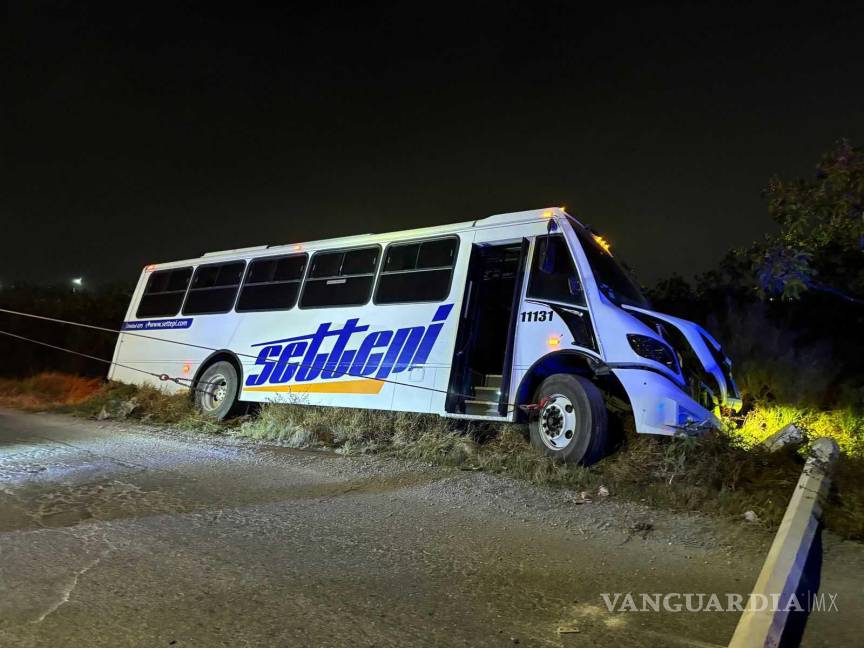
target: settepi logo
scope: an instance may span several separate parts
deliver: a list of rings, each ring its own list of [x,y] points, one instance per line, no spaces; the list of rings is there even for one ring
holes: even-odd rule
[[[437,308],[430,324],[389,330],[385,329],[367,333],[369,325],[360,323],[359,318],[348,319],[341,328],[331,329],[332,322],[322,323],[314,333],[254,344],[253,347],[262,347],[255,361],[260,370],[248,376],[245,383],[247,388],[254,388],[267,384],[282,384],[292,382],[307,382],[319,379],[333,379],[345,376],[374,378],[380,381],[388,376],[425,363],[453,306],[448,304]],[[357,348],[350,348],[353,336],[360,333],[365,333]],[[325,344],[331,345],[328,351],[321,351]]]

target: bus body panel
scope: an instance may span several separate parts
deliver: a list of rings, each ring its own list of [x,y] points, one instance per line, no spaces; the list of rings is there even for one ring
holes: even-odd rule
[[[593,320],[589,307],[563,301],[534,298],[528,296],[528,282],[525,282],[521,295],[519,312],[517,316],[517,325],[514,364],[514,380],[521,380],[538,359],[550,353],[561,351],[577,351],[597,358],[602,359],[598,346],[576,339],[562,315],[584,319],[588,330],[594,329]],[[542,232],[536,233],[531,243],[529,255],[529,268],[537,253],[536,236],[547,232],[545,223]],[[571,248],[577,270],[584,287],[584,269]]]
[[[176,382],[159,380],[159,374],[188,385],[213,353],[227,350],[241,364],[241,401],[270,401],[430,413],[468,418],[514,421],[519,417],[518,407],[528,402],[522,388],[539,362],[554,361],[558,353],[577,354],[594,370],[614,375],[631,401],[638,433],[671,434],[692,423],[717,425],[715,416],[689,396],[679,367],[671,367],[637,353],[627,337],[634,334],[663,342],[662,334],[610,299],[583,246],[591,244],[583,227],[563,211],[555,208],[499,215],[469,223],[274,247],[260,247],[207,254],[200,258],[151,266],[141,275],[124,322],[125,335],[119,337],[109,378],[125,382],[161,386],[171,393],[183,389]],[[184,316],[182,309],[173,317],[137,318],[137,310],[151,271],[243,260],[248,265],[253,259],[307,253],[306,275],[315,252],[380,245],[371,299],[361,306],[342,306],[280,310]],[[472,259],[490,249],[521,246],[522,281],[513,297],[511,339],[499,353],[511,355],[504,362],[499,413],[468,414],[448,408],[448,397],[454,397],[453,376],[457,341],[475,277],[469,275]],[[458,247],[447,297],[441,301],[375,305],[374,298],[389,244],[458,236]],[[582,290],[580,298],[550,299],[528,295],[532,269],[540,267],[539,236],[562,236]],[[716,376],[720,345],[715,344],[714,358],[704,348],[696,351],[709,373]],[[697,347],[704,329],[690,329],[688,339]],[[687,330],[686,321],[669,317],[669,322]],[[498,328],[511,325],[504,321],[492,323]],[[463,401],[473,395],[456,393]]]
[[[630,398],[636,430],[640,433],[660,435],[670,435],[703,431],[707,427],[720,428],[720,422],[715,415],[694,401],[666,376],[647,369],[631,368],[619,368],[612,370]]]
[[[168,393],[183,392],[201,364],[213,352],[199,347],[225,348],[230,338],[224,334],[223,326],[233,326],[234,321],[218,322],[212,318],[220,316],[183,316],[141,319],[136,317],[136,311],[149,274],[146,270],[141,275],[122,326],[124,333],[119,335],[113,359],[114,363],[108,375],[108,379],[131,384],[158,386]],[[189,328],[166,327],[169,324],[192,318]],[[159,375],[189,379],[180,383],[158,379]],[[163,268],[181,264],[166,264]]]
[[[452,300],[439,304],[394,305],[385,307],[335,308],[309,310],[297,309],[264,319],[261,314],[246,314],[238,328],[231,347],[244,352],[242,400],[264,402],[272,400],[310,404],[429,412],[438,372],[446,370],[455,329]],[[404,368],[396,363],[412,342],[418,349],[425,339],[427,343],[435,336],[428,359],[418,368],[406,361]],[[434,319],[442,308],[449,309],[445,316]],[[439,324],[437,332],[429,328]]]

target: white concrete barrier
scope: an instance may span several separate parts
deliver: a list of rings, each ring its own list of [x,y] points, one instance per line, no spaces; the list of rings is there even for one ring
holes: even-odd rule
[[[777,601],[761,610],[756,606],[743,612],[728,648],[757,648],[779,646],[789,615],[787,607],[792,596],[796,593],[818,526],[822,503],[830,485],[830,471],[838,455],[838,446],[832,439],[820,438],[813,445],[810,456],[807,460],[752,593],[761,600]]]

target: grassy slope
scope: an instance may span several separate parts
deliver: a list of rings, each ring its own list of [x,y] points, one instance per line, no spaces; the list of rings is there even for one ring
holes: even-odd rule
[[[816,432],[833,430],[845,452],[834,475],[835,488],[825,514],[825,526],[844,537],[864,540],[864,463],[858,453],[862,450],[860,419],[843,420],[842,414],[788,411],[769,406],[754,409],[728,432],[700,439],[667,439],[628,434],[621,449],[592,468],[560,464],[542,455],[527,443],[524,429],[517,426],[471,423],[427,415],[304,406],[300,404],[267,404],[253,416],[218,425],[196,413],[186,395],[168,396],[153,388],[140,388],[57,374],[44,374],[22,381],[0,381],[0,406],[65,412],[87,417],[128,418],[207,432],[275,441],[293,447],[330,448],[342,453],[380,453],[467,469],[483,470],[535,483],[584,491],[587,497],[593,497],[602,485],[613,495],[658,507],[739,516],[752,509],[768,527],[778,524],[802,466],[802,458],[792,450],[768,454],[757,443],[792,419]]]

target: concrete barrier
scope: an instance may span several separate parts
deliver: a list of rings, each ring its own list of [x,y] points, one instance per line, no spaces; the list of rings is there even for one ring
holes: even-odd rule
[[[838,455],[837,443],[827,438],[820,438],[814,443],[811,451],[753,590],[754,598],[771,601],[763,611],[756,606],[750,606],[743,612],[728,648],[756,648],[780,646],[790,613],[786,607],[793,594],[797,592],[818,529],[822,503],[830,485],[830,471]]]

